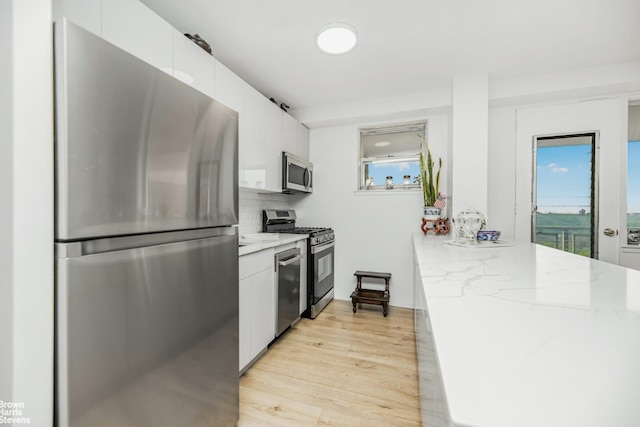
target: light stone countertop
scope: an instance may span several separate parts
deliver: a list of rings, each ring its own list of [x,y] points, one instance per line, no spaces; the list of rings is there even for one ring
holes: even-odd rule
[[[290,243],[294,243],[301,240],[307,239],[309,236],[306,234],[299,234],[279,233],[279,238],[274,240],[264,241],[256,242],[258,241],[248,241],[251,243],[238,248],[240,256],[256,252],[261,250],[279,246]],[[244,239],[240,238],[240,242],[242,243]]]
[[[640,425],[640,272],[530,243],[516,244],[512,247],[484,248],[468,248],[442,244],[451,237],[416,234],[413,239],[421,279],[451,425],[492,427],[535,426],[623,427]]]

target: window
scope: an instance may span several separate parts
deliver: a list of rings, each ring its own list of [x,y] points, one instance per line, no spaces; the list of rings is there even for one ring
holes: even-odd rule
[[[416,189],[421,188],[417,180],[420,174],[419,167],[419,155],[422,143],[425,142],[426,128],[426,122],[415,122],[390,126],[360,129],[360,156],[359,189],[364,190],[387,189],[387,179],[391,180],[393,184],[393,189]]]
[[[628,121],[627,169],[627,243],[631,245],[640,245],[640,104],[629,106]]]

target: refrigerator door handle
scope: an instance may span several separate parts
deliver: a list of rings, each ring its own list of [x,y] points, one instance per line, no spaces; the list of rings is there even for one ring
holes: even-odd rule
[[[218,228],[211,228],[160,233],[104,238],[100,239],[75,242],[58,242],[55,246],[56,259],[81,257],[82,256],[139,248],[192,240],[196,240],[213,237],[237,235],[238,230],[237,227],[220,227]]]

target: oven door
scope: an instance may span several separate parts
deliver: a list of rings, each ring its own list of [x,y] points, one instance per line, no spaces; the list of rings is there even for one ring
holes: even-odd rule
[[[310,258],[312,267],[312,273],[309,292],[310,305],[315,305],[334,288],[334,248],[335,242],[331,242],[311,247],[310,250],[311,255]]]

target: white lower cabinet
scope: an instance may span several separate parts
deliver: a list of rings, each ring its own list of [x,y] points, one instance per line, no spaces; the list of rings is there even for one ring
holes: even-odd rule
[[[258,356],[269,344],[275,337],[275,295],[274,272],[272,267],[249,278],[251,287],[250,303],[251,313],[250,331],[251,351],[251,358]]]
[[[640,270],[640,248],[623,248],[620,252],[620,258],[619,265],[633,269]]]
[[[248,278],[239,280],[239,370],[241,371],[248,365],[251,360],[250,329],[251,318],[250,317],[251,312],[250,305],[250,282]]]
[[[258,356],[266,349],[268,345],[275,337],[275,310],[274,249],[268,249],[239,257],[239,368],[241,372]]]

